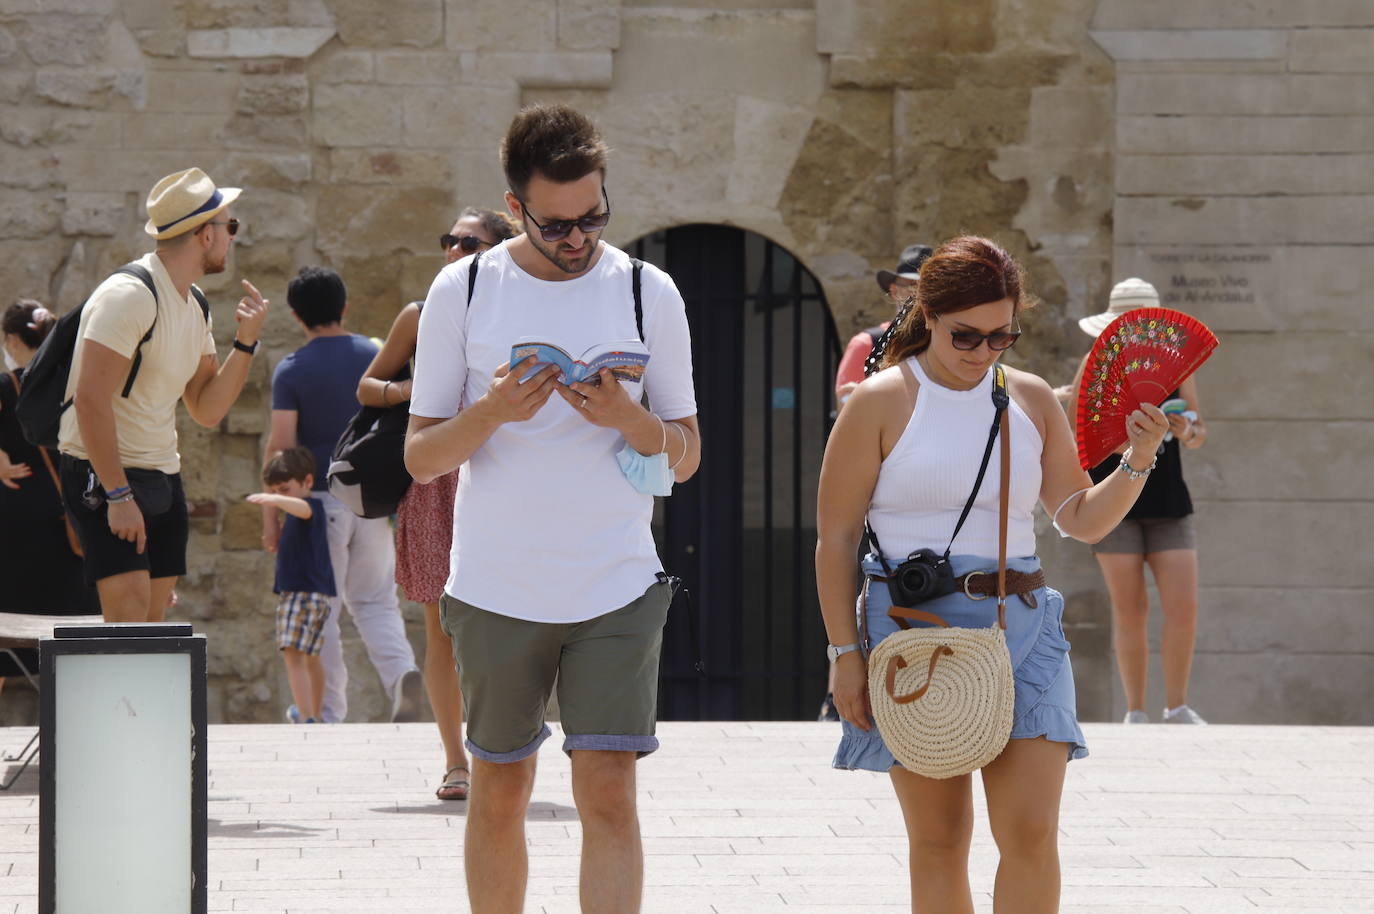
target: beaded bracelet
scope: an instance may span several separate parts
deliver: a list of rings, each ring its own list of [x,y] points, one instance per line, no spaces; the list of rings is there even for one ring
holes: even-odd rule
[[[1133,480],[1143,479],[1149,475],[1157,466],[1158,456],[1157,454],[1148,467],[1142,470],[1137,470],[1128,463],[1128,457],[1134,453],[1130,450],[1125,454],[1123,454],[1119,468],[1127,477]]]

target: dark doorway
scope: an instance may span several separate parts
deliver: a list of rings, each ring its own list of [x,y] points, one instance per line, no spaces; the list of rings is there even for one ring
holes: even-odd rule
[[[655,533],[666,568],[684,579],[695,607],[707,674],[692,670],[699,651],[686,604],[680,597],[666,627],[660,686],[660,717],[672,720],[802,719],[813,715],[826,687],[825,637],[814,583],[815,495],[824,444],[833,419],[835,370],[841,350],[834,323],[817,280],[789,252],[760,235],[724,225],[690,225],[652,234],[630,245],[630,253],[667,270],[683,295],[693,340],[695,382],[704,449],[700,472],[655,508]]]

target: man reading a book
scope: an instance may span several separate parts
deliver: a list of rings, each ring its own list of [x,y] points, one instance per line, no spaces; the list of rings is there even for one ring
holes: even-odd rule
[[[522,910],[528,869],[523,823],[534,780],[537,749],[550,734],[543,717],[555,680],[583,839],[580,894],[583,912],[639,912],[644,867],[635,800],[635,760],[656,750],[655,709],[661,632],[672,596],[650,532],[653,497],[695,473],[700,454],[688,327],[682,298],[668,275],[648,264],[641,272],[642,332],[637,320],[630,257],[600,239],[612,211],[605,183],[607,150],[590,119],[566,106],[536,106],[520,111],[501,146],[509,208],[526,233],[443,268],[430,289],[421,319],[405,460],[415,478],[427,482],[461,465],[450,572],[441,606],[441,621],[452,638],[468,714],[467,744],[474,762],[464,855],[469,896],[474,914],[513,914]],[[566,353],[609,352],[641,338],[648,353],[640,380],[619,377],[605,367],[591,381],[568,378],[555,363],[537,369],[536,355],[508,364],[513,345],[533,339]]]

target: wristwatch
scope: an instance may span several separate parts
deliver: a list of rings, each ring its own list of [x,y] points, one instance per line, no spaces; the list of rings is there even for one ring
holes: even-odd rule
[[[829,662],[834,663],[840,656],[860,649],[860,643],[853,643],[846,645],[838,646],[828,643],[826,651]]]
[[[256,341],[250,345],[244,343],[235,337],[232,344],[234,349],[241,351],[251,356],[255,354],[260,341]]]

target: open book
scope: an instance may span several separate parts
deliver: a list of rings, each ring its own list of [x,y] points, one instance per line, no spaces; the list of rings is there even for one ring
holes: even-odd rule
[[[646,345],[638,339],[612,341],[594,345],[575,358],[562,348],[554,344],[531,339],[517,341],[511,348],[510,365],[513,366],[532,355],[536,357],[536,362],[524,372],[521,381],[525,381],[548,365],[556,365],[560,370],[558,381],[564,384],[580,382],[595,386],[600,384],[600,369],[609,368],[617,379],[624,381],[641,382],[650,356]]]

